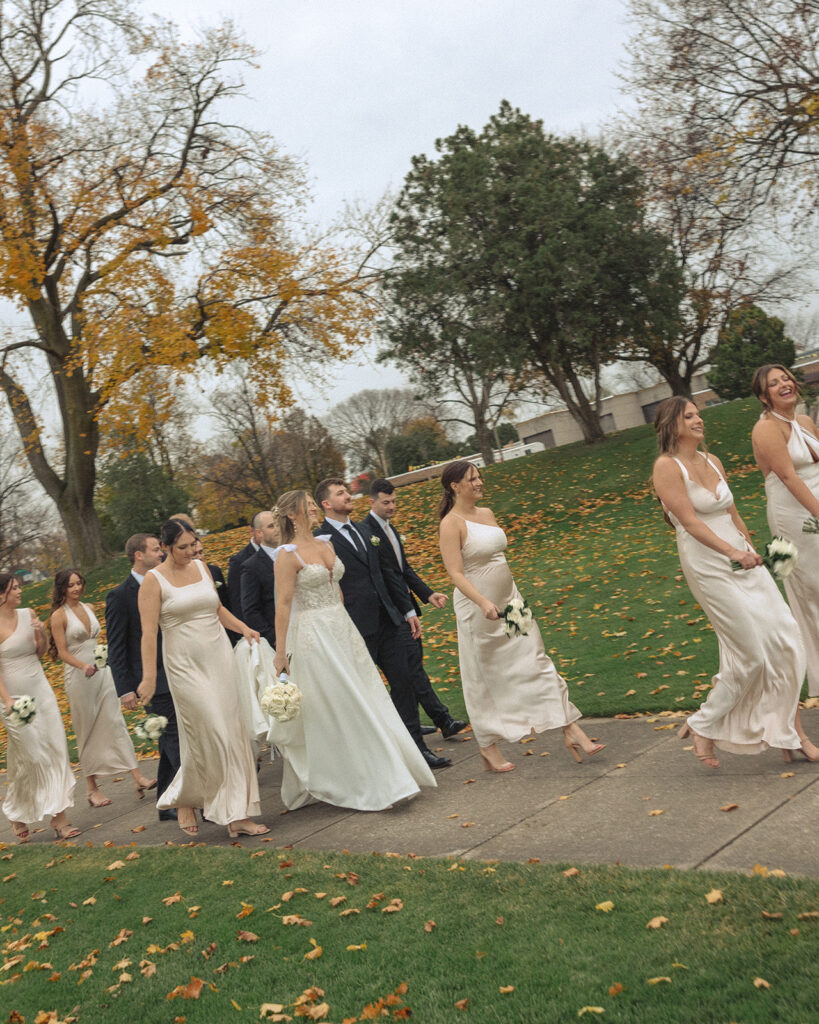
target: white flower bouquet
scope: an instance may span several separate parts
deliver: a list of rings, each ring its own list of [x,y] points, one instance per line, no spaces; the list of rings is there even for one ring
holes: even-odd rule
[[[814,534],[819,534],[819,518],[811,516],[803,523],[802,530],[803,533]]]
[[[134,728],[134,734],[138,739],[152,743],[156,743],[166,729],[168,724],[168,719],[164,716],[152,714],[146,716],[143,722]]]
[[[504,609],[502,613],[505,633],[509,637],[514,637],[520,635],[528,635],[533,622],[533,614],[524,598],[514,598]]]
[[[287,674],[282,672],[278,680],[268,685],[263,692],[260,699],[261,710],[279,722],[287,722],[296,718],[300,712],[301,700],[301,693],[297,686],[289,681]]]
[[[15,699],[8,716],[10,720],[16,724],[23,725],[30,723],[36,713],[36,703],[35,698],[28,695],[24,695]]]
[[[762,559],[762,563],[776,578],[783,579],[790,575],[797,563],[798,555],[798,550],[794,544],[781,536],[775,536],[767,543]],[[735,572],[742,568],[740,563],[732,560],[731,565]]]
[[[100,643],[94,647],[94,663],[98,670],[104,669],[108,664],[108,644]]]

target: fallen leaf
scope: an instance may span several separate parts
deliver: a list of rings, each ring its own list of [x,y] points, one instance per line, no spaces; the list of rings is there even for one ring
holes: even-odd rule
[[[569,878],[578,876],[580,873],[576,867],[572,867],[562,872],[563,876]]]
[[[663,976],[656,977],[647,979],[647,983],[651,985],[655,985],[661,983],[671,983],[671,977]]]
[[[191,976],[190,981],[187,985],[179,985],[165,996],[168,1001],[176,998],[191,999],[199,999],[202,988],[204,984],[203,980],[195,976]]]
[[[784,915],[778,912],[776,913],[770,913],[764,910],[760,912],[762,917],[768,920],[782,920]]]
[[[614,908],[614,903],[610,900],[599,903],[595,907],[595,909],[606,913],[611,912]]]
[[[578,1017],[581,1017],[587,1013],[591,1013],[601,1015],[605,1013],[605,1009],[601,1007],[597,1006],[584,1006],[578,1012]]]
[[[738,809],[739,805],[736,803],[729,803],[719,808],[723,812],[730,812],[734,810]]]
[[[366,950],[367,947],[366,942],[358,945],[353,944],[346,946],[346,951],[355,951]]]
[[[424,928],[425,932],[429,933],[433,931],[437,926],[435,920],[429,920],[425,922]]]
[[[125,862],[121,860],[118,860],[111,863],[105,870],[118,870],[125,867]]]
[[[347,898],[344,896],[337,896],[339,897],[334,897],[329,900],[330,906],[335,907],[345,902]]]
[[[756,977],[753,981],[753,985],[758,989],[770,989],[770,983],[765,979],[760,977]]]
[[[177,892],[171,896],[162,899],[162,903],[167,907],[182,901],[182,896],[180,892]]]
[[[466,1010],[469,1003],[469,998],[464,998],[459,1000],[454,1003],[454,1007],[459,1010]]]
[[[130,829],[131,833],[137,834],[145,831],[146,827],[145,825],[140,825]]]
[[[242,910],[236,914],[236,919],[242,919],[246,917],[251,915],[254,911],[255,907],[249,904],[244,901],[241,901],[242,905]]]
[[[303,959],[314,960],[322,956],[323,951],[322,947],[318,945],[315,939],[311,938],[310,943],[314,948],[305,954]]]
[[[801,913],[797,915],[797,920],[812,920],[819,919],[819,910],[810,911]]]
[[[500,986],[498,991],[502,994],[509,994],[515,990],[515,986],[509,985],[504,986]]]
[[[705,895],[706,901],[711,905],[723,902],[723,894],[721,890],[717,889],[713,889]]]
[[[794,777],[795,773],[793,772],[785,772],[780,774],[780,777],[784,779]]]
[[[656,930],[660,928],[670,920],[666,917],[662,916],[658,916],[653,918],[646,924],[646,928]]]
[[[650,811],[649,812],[649,816],[658,816],[664,814],[664,810],[662,809],[655,809]]]
[[[258,935],[252,932],[243,930],[239,930],[237,937],[239,941],[249,942],[253,943],[258,941]]]
[[[611,998],[619,994],[620,992],[625,991],[625,986],[618,982],[614,984],[608,989],[608,993]]]

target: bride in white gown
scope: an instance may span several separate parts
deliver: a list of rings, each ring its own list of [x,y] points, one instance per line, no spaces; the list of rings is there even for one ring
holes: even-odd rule
[[[719,671],[713,678],[714,686],[704,704],[690,716],[680,735],[692,734],[695,754],[707,767],[719,768],[713,746],[738,754],[757,754],[770,746],[789,751],[802,747],[794,724],[805,666],[805,655],[799,629],[774,580],[751,545],[748,529],[737,511],[719,460],[699,449],[704,439],[703,421],[694,403],[678,395],[661,402],[654,417],[660,452],[654,467],[654,489],[675,531],[681,565],[692,594],[705,612],[719,640]],[[739,563],[741,570],[733,571],[731,561]]]
[[[483,479],[475,466],[462,459],[445,466],[441,479],[444,493],[440,508],[440,544],[444,565],[456,589],[453,602],[458,628],[458,648],[462,686],[467,710],[486,771],[510,772],[515,766],[503,758],[497,746],[498,741],[517,742],[533,732],[562,728],[565,745],[577,761],[582,761],[580,750],[591,756],[605,747],[589,738],[577,723],[582,713],[569,701],[567,685],[546,653],[539,630],[534,622],[528,634],[509,638],[505,632],[501,609],[520,597],[504,555],[508,541],[490,509],[476,504],[483,496]]]
[[[302,694],[300,717],[304,739],[291,745],[278,744],[284,759],[282,801],[291,810],[313,799],[356,810],[377,811],[418,794],[421,786],[436,786],[433,776],[396,711],[363,640],[343,606],[338,584],[345,568],[329,542],[313,536],[311,531],[318,521],[316,504],[306,491],[289,491],[279,499],[276,510],[284,543],[278,550],[275,566],[277,651],[274,662],[276,673],[287,672]]]

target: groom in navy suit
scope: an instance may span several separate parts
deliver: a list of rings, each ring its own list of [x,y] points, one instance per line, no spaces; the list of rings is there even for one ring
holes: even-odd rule
[[[139,588],[146,573],[162,561],[162,551],[156,537],[145,534],[136,534],[126,541],[125,552],[132,566],[130,576],[106,595],[106,631],[108,647],[108,660],[117,693],[124,708],[131,710],[138,708],[136,691],[142,676],[141,638],[142,634],[138,603]],[[158,742],[159,754],[156,794],[158,799],[167,788],[180,766],[179,738],[175,711],[162,660],[161,632],[157,635],[157,682],[156,691],[147,709],[150,713],[164,716],[169,722]],[[159,811],[160,820],[176,820],[176,810]]]
[[[344,606],[365,642],[373,661],[383,672],[389,685],[393,704],[429,767],[435,769],[450,766],[451,759],[436,756],[423,742],[418,714],[418,708],[409,661],[406,655],[406,640],[412,637],[405,616],[413,607],[406,590],[391,574],[383,575],[376,545],[350,519],[353,498],[341,478],[328,478],[318,484],[315,495],[316,503],[326,516],[316,533],[328,536],[345,569],[340,585],[344,598]]]
[[[410,627],[411,635],[405,646],[406,656],[412,672],[413,684],[418,702],[446,740],[466,728],[467,722],[454,719],[433,689],[423,665],[420,612],[418,600],[442,609],[447,599],[445,594],[433,591],[418,575],[406,559],[402,539],[390,522],[396,510],[395,486],[387,479],[374,479],[370,486],[371,511],[359,526],[365,535],[378,538],[377,548],[383,573],[399,580],[413,608],[405,616]]]

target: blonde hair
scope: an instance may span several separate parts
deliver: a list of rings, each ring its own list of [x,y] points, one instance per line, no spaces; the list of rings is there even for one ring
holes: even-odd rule
[[[278,520],[281,542],[286,543],[292,542],[295,535],[295,531],[293,523],[289,517],[307,513],[309,493],[303,490],[294,490],[287,492],[278,498],[276,505],[272,511]]]

